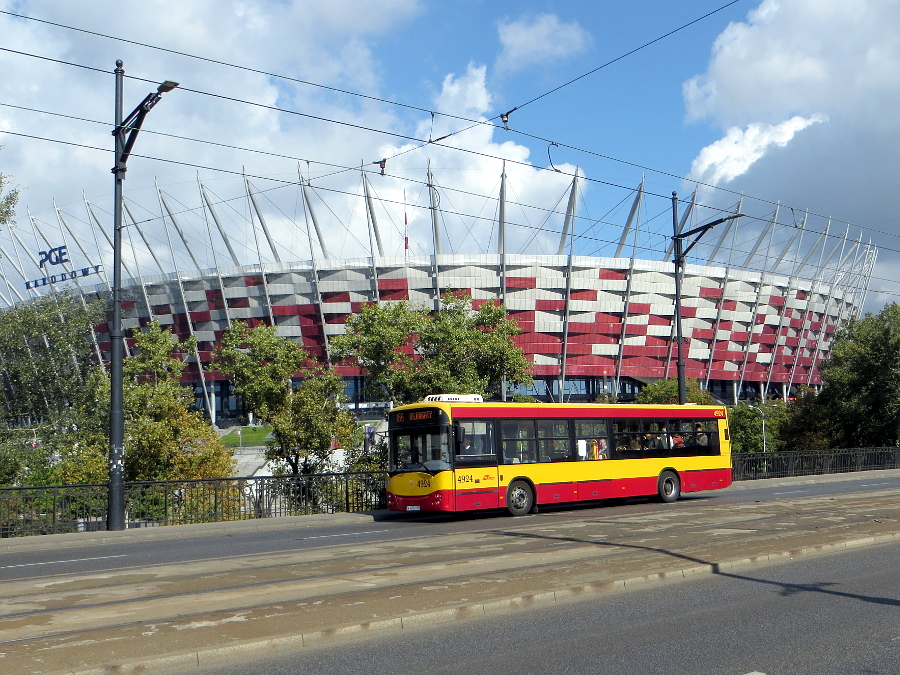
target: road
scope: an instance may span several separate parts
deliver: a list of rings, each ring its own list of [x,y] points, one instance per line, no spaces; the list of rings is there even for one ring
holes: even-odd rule
[[[513,523],[503,512],[433,516],[382,512],[374,516],[353,514],[292,519],[290,529],[272,521],[262,521],[274,527],[261,531],[248,531],[240,527],[243,523],[222,524],[215,528],[207,526],[166,528],[139,531],[132,541],[117,543],[118,537],[111,537],[102,545],[102,555],[97,555],[98,546],[88,533],[68,538],[70,542],[86,541],[84,546],[65,546],[66,555],[46,540],[60,537],[28,537],[35,545],[30,549],[24,540],[9,540],[11,548],[3,557],[0,566],[0,583],[7,580],[45,577],[63,569],[64,573],[94,573],[147,565],[192,562],[315,549],[328,545],[346,542],[359,543],[393,541],[410,537],[485,532]],[[720,509],[752,504],[772,504],[800,498],[833,497],[859,492],[900,489],[900,470],[871,473],[759,481],[736,484],[725,491],[685,495],[676,507],[708,503]],[[616,517],[659,514],[660,504],[644,499],[634,499],[624,503],[606,503],[601,506],[558,508],[543,512],[536,518],[561,523],[612,515]],[[184,535],[174,538],[156,536],[172,534],[174,530],[191,530],[196,536]]]
[[[415,669],[435,673],[542,674],[669,675],[674,672],[695,675],[897,675],[900,658],[900,542],[866,549],[864,555],[845,553],[799,559],[739,573],[722,573],[676,584],[606,595],[501,615],[324,645],[273,657],[262,655],[232,665],[201,669],[197,675],[354,675],[364,672],[398,675]]]
[[[519,607],[566,603],[575,596],[609,593],[679,580],[736,573],[799,556],[892,540],[900,531],[900,471],[740,484],[726,491],[702,494],[670,505],[638,501],[625,504],[552,511],[517,519],[498,514],[431,518],[379,513],[175,527],[131,532],[55,536],[2,542],[0,558],[0,658],[5,672],[80,672],[92,666],[119,664],[145,665],[150,672],[176,671],[278,649],[291,650],[332,639],[382,631],[387,635],[451,619],[509,613]]]

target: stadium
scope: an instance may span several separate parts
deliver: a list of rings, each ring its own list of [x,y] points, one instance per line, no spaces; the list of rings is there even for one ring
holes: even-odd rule
[[[366,304],[403,300],[430,309],[445,291],[466,292],[475,304],[501,301],[524,332],[515,339],[533,365],[533,384],[509,391],[548,401],[592,401],[605,394],[629,401],[645,384],[676,375],[675,267],[672,261],[672,236],[717,218],[722,222],[689,248],[680,292],[686,374],[726,404],[766,396],[789,397],[797,385],[819,386],[818,365],[828,357],[833,333],[863,307],[877,251],[849,230],[791,210],[787,220],[777,204],[755,217],[741,201],[712,211],[699,205],[697,191],[671,208],[671,198],[649,193],[644,184],[615,194],[615,205],[598,218],[579,213],[584,178],[550,173],[557,205],[529,206],[542,214],[537,225],[525,214],[525,202],[508,201],[506,166],[498,172],[499,190],[484,196],[478,215],[453,206],[472,193],[438,186],[429,166],[426,181],[374,185],[385,172],[362,170],[355,191],[301,178],[260,190],[246,177],[223,199],[198,179],[193,198],[156,188],[153,208],[126,194],[123,272],[123,325],[127,336],[154,319],[181,338],[196,337],[198,348],[183,376],[213,420],[225,421],[243,414],[227,380],[209,367],[217,341],[234,320],[276,326],[278,334],[295,340],[316,358],[328,358],[330,338],[343,332],[346,320]],[[85,199],[82,212],[54,207],[55,221],[30,216],[0,237],[0,267],[8,306],[67,289],[89,300],[110,299],[112,249],[109,213]],[[351,401],[361,410],[380,407],[363,397],[361,373],[340,365]],[[109,325],[96,325],[93,337],[98,358],[108,361]],[[290,192],[295,216],[270,197]],[[407,202],[406,188],[419,189],[419,198]],[[336,246],[337,233],[352,245]],[[342,219],[337,213],[342,206],[351,214]]]

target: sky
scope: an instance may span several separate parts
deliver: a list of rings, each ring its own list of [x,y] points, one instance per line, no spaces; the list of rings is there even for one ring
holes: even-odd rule
[[[580,177],[575,253],[613,256],[638,185],[645,182],[640,231],[622,253],[663,260],[672,228],[671,192],[686,201],[697,188],[694,226],[732,211],[743,194],[742,218],[731,239],[734,259],[745,260],[771,217],[778,223],[750,268],[775,258],[802,225],[795,253],[821,240],[826,251],[858,238],[879,248],[866,310],[877,311],[900,296],[894,268],[900,260],[900,167],[900,0],[739,0],[723,8],[730,0],[516,1],[332,0],[328,3],[264,0],[119,0],[0,0],[0,173],[21,190],[15,228],[26,249],[37,251],[66,242],[75,263],[93,255],[85,198],[105,227],[111,227],[115,61],[125,61],[125,115],[167,78],[181,83],[149,112],[129,162],[124,194],[153,245],[166,248],[172,234],[161,225],[157,185],[186,232],[202,267],[227,264],[222,243],[210,247],[210,214],[202,208],[198,181],[203,183],[241,262],[274,259],[251,215],[242,174],[247,176],[284,259],[308,259],[310,245],[298,179],[307,180],[331,257],[364,257],[369,249],[360,167],[367,169],[386,255],[403,256],[407,233],[412,256],[432,253],[426,174],[430,164],[443,214],[443,252],[489,252],[497,249],[496,204],[504,159],[508,178],[508,250],[556,253],[569,186],[576,171]],[[710,233],[694,251],[696,262],[705,262],[717,238]],[[171,247],[172,265],[191,265],[187,252],[176,242]],[[57,207],[80,242],[69,241],[58,223]],[[137,247],[132,254],[148,273],[152,262]],[[0,231],[0,244],[14,256],[11,233]],[[42,241],[31,227],[31,217],[48,236]],[[509,110],[508,131],[499,118]],[[387,158],[383,177],[376,161]]]

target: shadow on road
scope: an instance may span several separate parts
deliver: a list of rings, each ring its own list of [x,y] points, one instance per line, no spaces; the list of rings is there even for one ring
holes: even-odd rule
[[[839,591],[828,587],[839,585],[834,582],[826,582],[803,584],[797,584],[778,582],[751,576],[722,571],[717,563],[662,548],[609,541],[600,542],[572,537],[547,535],[497,530],[492,534],[514,538],[565,542],[609,548],[638,550],[656,553],[702,565],[708,566],[714,575],[776,587],[780,596],[788,596],[805,592],[816,592],[881,605],[900,606],[900,600],[885,597],[871,596]]]

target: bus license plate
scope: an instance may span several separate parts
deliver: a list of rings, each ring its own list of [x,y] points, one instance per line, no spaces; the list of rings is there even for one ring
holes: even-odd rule
[[[420,511],[420,506],[416,505],[408,505],[406,508],[407,511]]]

